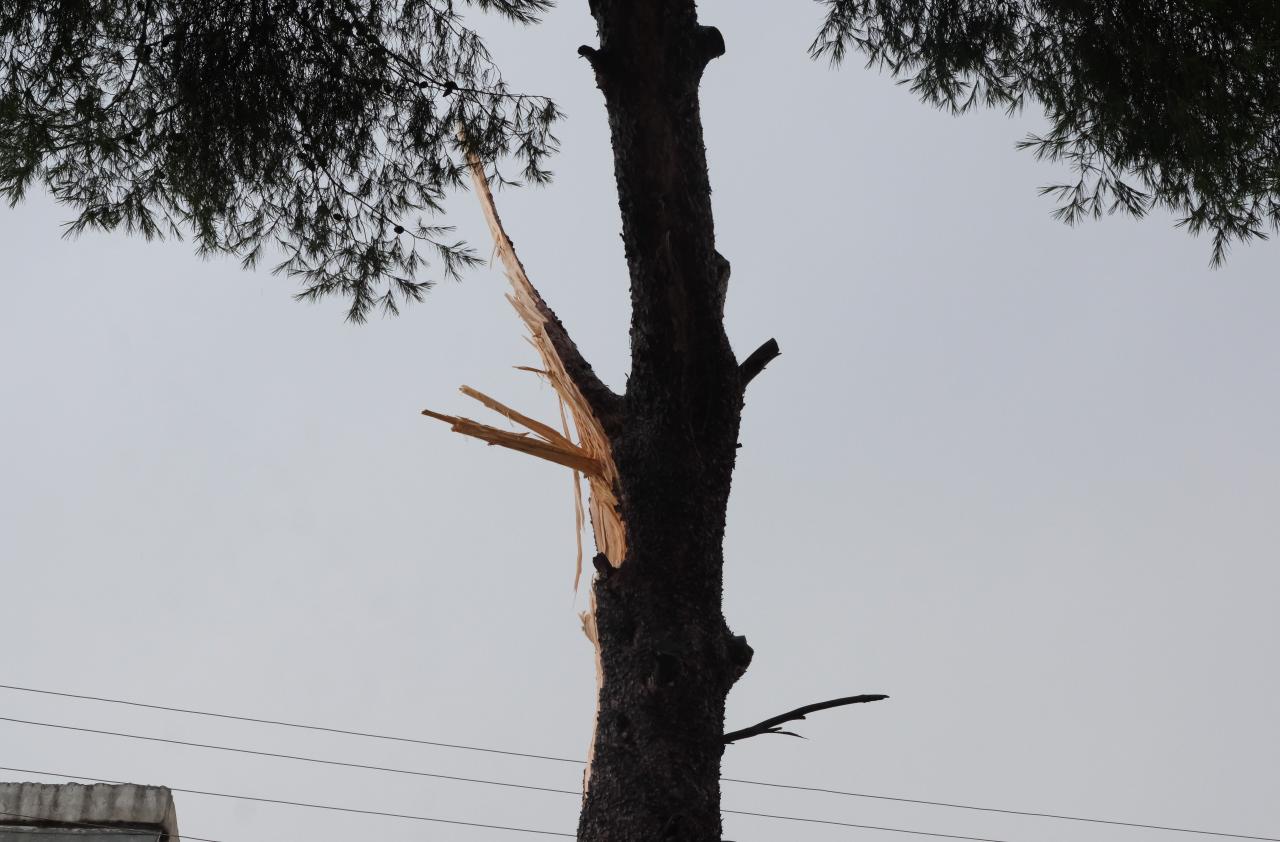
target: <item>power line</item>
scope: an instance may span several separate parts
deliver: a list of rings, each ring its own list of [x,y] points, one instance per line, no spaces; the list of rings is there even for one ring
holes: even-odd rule
[[[899,828],[850,823],[841,821],[789,816],[743,811],[725,810],[721,812],[752,817],[774,819],[854,828],[933,837],[956,840],[966,840],[970,842],[1005,842],[1002,840],[989,838],[912,830]]]
[[[321,732],[422,745],[576,764],[583,765],[585,761],[577,759],[426,740],[268,719],[251,717],[108,698],[10,685],[0,684],[0,689],[108,703],[171,712]]]
[[[185,794],[247,801],[365,815],[444,824],[527,833],[541,835],[574,838],[576,834],[526,828],[415,815],[295,801],[181,788],[168,786],[169,791]],[[0,766],[0,770],[52,777],[115,784],[126,782],[86,776]]]
[[[470,783],[500,786],[562,794],[581,797],[580,791],[430,773],[375,766],[207,744],[49,723],[38,722],[7,717],[0,717],[0,721],[55,728],[79,732],[135,739],[192,747],[220,750],[253,755],[402,774],[415,775]],[[1000,840],[893,828],[874,827],[838,821],[760,813],[725,809],[723,813],[781,820],[881,830],[914,835],[931,836],[976,842],[1004,842]]]
[[[1280,838],[1168,826],[1092,818],[1067,815],[978,806],[963,804],[862,793],[817,787],[728,778],[723,781],[758,786],[811,792],[912,804],[1030,817],[1055,819],[1143,829],[1166,831],[1270,842],[1280,842]]]
[[[268,798],[180,788],[168,787],[172,792],[326,810],[394,818],[443,823],[466,826],[574,838],[575,834],[410,815]],[[723,809],[723,813],[743,816],[810,823],[915,835],[970,842],[1007,842],[999,839],[911,830],[899,828],[864,825],[838,821]],[[55,777],[111,783],[123,783],[106,779],[0,766],[0,770]],[[215,842],[215,840],[200,840],[200,842]],[[196,837],[183,837],[194,841]]]
[[[574,838],[575,834],[430,817],[287,800],[172,787],[166,787],[173,792],[298,807],[428,822]],[[737,810],[721,810],[724,814],[879,831],[969,842],[1008,842],[1000,839],[853,823],[842,821]],[[118,784],[123,782],[106,779],[43,771],[0,766],[0,770],[54,777]],[[219,842],[219,840],[205,839],[184,834],[182,838],[198,842]],[[1253,839],[1273,841],[1266,837],[1242,837]],[[576,795],[579,793],[568,791],[558,791]]]
[[[1009,815],[1040,818],[1248,840],[1259,842],[1280,842],[1280,837],[1242,834],[1157,824],[1103,819],[1045,812],[1027,811],[885,795],[810,786],[734,778],[722,778],[726,782],[745,785],[812,792],[832,795]],[[85,700],[186,714],[383,740],[583,765],[583,761],[570,758],[411,738],[220,713],[12,685],[0,684],[0,689]],[[502,782],[473,780],[473,782],[518,788],[549,789]],[[307,758],[291,758],[336,765],[359,765]],[[442,775],[382,769],[432,777],[450,778]],[[247,753],[262,754],[268,753],[243,750]]]
[[[312,763],[470,783],[581,796],[580,791],[501,781],[473,778],[421,771],[379,766],[304,756],[164,738],[60,724],[26,720],[0,716],[0,722],[6,722],[161,743]]]

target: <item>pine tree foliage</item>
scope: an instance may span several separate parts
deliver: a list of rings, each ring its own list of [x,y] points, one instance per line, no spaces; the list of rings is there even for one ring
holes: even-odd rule
[[[405,300],[419,300],[430,283],[423,275],[454,276],[478,257],[443,226],[430,224],[450,189],[461,185],[466,166],[458,134],[506,181],[496,162],[514,162],[521,172],[510,177],[539,183],[549,177],[544,161],[557,145],[551,129],[560,115],[551,100],[511,92],[481,40],[452,0],[0,0],[0,193],[14,204],[36,183],[78,212],[67,231],[122,228],[148,236],[192,236],[201,253],[231,253],[249,265],[276,248],[283,257],[276,270],[301,278],[304,299],[339,293],[350,301],[349,317],[359,322],[378,309],[394,313]],[[536,22],[550,0],[471,0],[469,5],[523,24]]]
[[[422,297],[434,278],[455,276],[478,257],[434,219],[466,171],[457,131],[491,167],[494,182],[545,181],[559,112],[549,99],[512,92],[463,11],[489,12],[521,25],[535,23],[552,0],[0,0],[0,194],[14,204],[38,184],[77,213],[67,231],[122,228],[149,236],[192,236],[202,254],[231,253],[250,266],[265,254],[281,256],[277,270],[300,278],[303,298],[345,296],[353,321]],[[1050,129],[1023,142],[1040,157],[1070,164],[1073,180],[1042,189],[1060,200],[1056,215],[1069,222],[1118,210],[1141,216],[1156,208],[1170,209],[1190,231],[1211,233],[1215,263],[1233,241],[1265,236],[1280,223],[1280,4],[1272,0],[820,0],[827,16],[811,52],[839,63],[854,49],[901,78],[928,102],[959,112],[981,104],[1016,110],[1029,103],[1045,108]]]
[[[1055,215],[1069,223],[1119,210],[1141,217],[1155,207],[1172,211],[1191,232],[1212,234],[1214,264],[1220,263],[1232,241],[1262,238],[1280,225],[1280,4],[1273,0],[820,0],[826,7],[826,21],[810,52],[838,63],[853,49],[864,53],[870,65],[889,69],[927,102],[959,113],[981,104],[1015,111],[1031,100],[1044,108],[1050,125],[1045,134],[1029,136],[1021,145],[1044,159],[1067,162],[1073,171],[1072,182],[1041,188],[1061,202]]]

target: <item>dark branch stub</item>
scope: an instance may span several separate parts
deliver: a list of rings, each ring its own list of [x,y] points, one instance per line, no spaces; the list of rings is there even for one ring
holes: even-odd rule
[[[771,361],[780,355],[780,349],[776,339],[771,338],[760,346],[741,363],[739,367],[740,380],[743,387],[750,383]]]
[[[587,60],[598,77],[603,74],[605,62],[605,54],[599,49],[583,44],[577,50],[577,55]]]
[[[718,312],[722,319],[731,271],[731,263],[717,251],[712,255],[715,263],[717,275],[716,303]]]
[[[888,699],[888,695],[878,694],[867,694],[841,698],[807,705],[765,720],[747,728],[727,733],[723,736],[723,742],[727,745],[743,739],[764,734],[783,734],[793,736],[801,736],[792,732],[784,730],[779,726],[789,721],[804,720],[808,714],[819,711],[854,704],[878,701]]]
[[[698,26],[697,31],[697,42],[702,54],[704,62],[708,62],[725,54],[726,50],[726,44],[722,34],[715,26]]]

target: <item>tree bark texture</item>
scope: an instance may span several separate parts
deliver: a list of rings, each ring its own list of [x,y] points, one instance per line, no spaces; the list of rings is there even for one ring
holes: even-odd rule
[[[719,783],[726,695],[749,663],[750,647],[731,634],[722,613],[723,534],[742,406],[742,378],[722,322],[728,263],[716,252],[710,192],[697,91],[704,67],[725,48],[717,30],[699,25],[693,0],[590,0],[601,43],[579,51],[592,65],[607,108],[630,281],[632,366],[618,426],[610,433],[619,476],[620,511],[627,535],[626,562],[616,569],[604,565],[594,583],[602,673],[594,759],[577,835],[582,842],[713,842],[721,838]]]

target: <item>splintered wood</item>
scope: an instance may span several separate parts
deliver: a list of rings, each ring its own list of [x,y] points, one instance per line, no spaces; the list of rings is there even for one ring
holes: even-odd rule
[[[574,472],[574,494],[577,513],[578,537],[574,587],[576,591],[582,576],[583,554],[581,538],[582,508],[579,474],[587,479],[589,490],[587,506],[597,549],[615,569],[625,558],[625,530],[617,509],[617,474],[607,434],[569,374],[548,332],[548,324],[554,315],[528,278],[499,217],[482,163],[472,155],[469,160],[473,183],[512,290],[506,296],[529,331],[528,339],[540,355],[543,368],[519,367],[545,377],[559,397],[564,432],[529,417],[466,385],[460,391],[528,432],[510,432],[463,417],[424,410],[422,414],[449,423],[455,432],[571,468]],[[589,609],[580,614],[583,628],[595,651],[597,690],[603,679],[600,646],[596,631],[594,593],[589,595]],[[585,794],[595,742],[593,735],[584,782]],[[578,441],[574,443],[564,413],[567,406]]]
[[[538,352],[543,364],[541,368],[519,367],[544,377],[554,389],[563,407],[567,407],[578,440],[575,444],[566,425],[564,434],[468,386],[461,387],[462,393],[528,431],[514,433],[464,417],[424,410],[422,414],[449,423],[453,431],[496,445],[518,451],[571,468],[587,479],[590,491],[587,504],[597,549],[617,568],[625,556],[625,532],[617,510],[616,487],[617,473],[607,436],[578,387],[572,381],[546,327],[553,315],[542,297],[532,285],[499,218],[482,163],[473,156],[469,158],[472,180],[512,290],[506,296],[527,328],[530,342]],[[579,549],[574,587],[581,578],[582,554]]]

